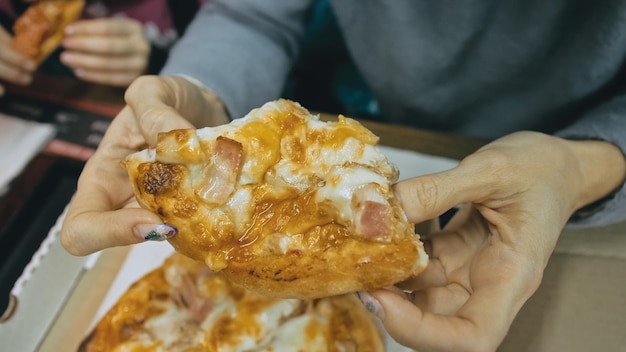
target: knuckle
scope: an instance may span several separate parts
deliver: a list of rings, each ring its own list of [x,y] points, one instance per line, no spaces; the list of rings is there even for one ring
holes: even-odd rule
[[[440,186],[435,180],[434,178],[427,177],[420,181],[422,182],[417,182],[414,186],[414,192],[415,199],[422,210],[429,213],[433,211],[437,208],[438,201],[441,193]]]
[[[485,186],[489,186],[509,184],[516,181],[516,176],[523,174],[522,166],[518,164],[518,160],[510,155],[506,151],[500,150],[488,150],[475,152],[462,160],[460,166],[471,172],[471,175],[480,174],[480,179]]]
[[[78,245],[77,237],[77,232],[74,226],[66,224],[63,228],[60,237],[61,243],[64,249],[71,254],[77,256],[83,256],[89,254],[83,250],[81,246]]]
[[[156,136],[157,133],[162,132],[161,124],[160,121],[163,121],[166,117],[167,112],[162,109],[158,108],[154,108],[146,111],[139,117],[139,123],[143,130],[146,136]]]
[[[140,98],[144,89],[153,86],[157,83],[157,79],[155,76],[148,75],[144,76],[139,76],[127,89],[124,95],[125,101],[128,103],[135,100]]]

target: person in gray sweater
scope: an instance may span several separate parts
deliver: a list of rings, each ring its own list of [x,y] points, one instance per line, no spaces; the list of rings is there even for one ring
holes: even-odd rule
[[[492,141],[451,170],[399,182],[394,188],[410,220],[416,223],[434,218],[457,205],[464,205],[443,230],[429,237],[426,246],[431,258],[426,272],[400,287],[358,293],[367,308],[380,318],[390,335],[402,344],[418,350],[454,351],[463,350],[489,351],[497,349],[518,311],[539,285],[545,267],[564,226],[598,226],[626,219],[626,157],[626,106],[624,64],[626,56],[626,2],[494,0],[470,1],[329,1],[351,57],[375,99],[380,115],[388,122],[483,138]],[[144,144],[155,144],[157,131],[222,124],[280,96],[285,80],[298,56],[313,0],[214,0],[205,5],[171,53],[161,77],[143,76],[131,85],[126,94],[127,107],[116,117],[96,154],[86,165],[64,224],[62,239],[67,251],[80,256],[107,247],[141,242],[149,231],[162,222],[156,215],[134,207],[124,208],[133,198],[131,186],[118,161]]]

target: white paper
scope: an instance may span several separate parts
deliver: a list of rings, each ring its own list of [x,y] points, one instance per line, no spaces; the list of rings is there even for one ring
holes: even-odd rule
[[[7,191],[12,180],[19,175],[33,157],[44,148],[44,146],[55,136],[55,130],[53,125],[34,122],[7,115],[0,113],[0,166],[0,196]]]

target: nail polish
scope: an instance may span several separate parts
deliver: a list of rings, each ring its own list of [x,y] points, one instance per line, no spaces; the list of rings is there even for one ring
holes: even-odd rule
[[[144,241],[163,241],[168,239],[172,237],[177,234],[177,229],[171,225],[163,224],[157,224],[153,225],[149,224],[150,225],[138,225],[137,228],[138,232],[142,234]]]
[[[382,317],[382,308],[380,304],[373,296],[368,293],[363,291],[360,291],[356,293],[358,297],[369,312],[375,315],[380,318]]]

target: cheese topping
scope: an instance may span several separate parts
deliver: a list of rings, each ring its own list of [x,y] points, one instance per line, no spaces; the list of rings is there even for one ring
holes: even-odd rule
[[[305,287],[302,280],[308,274],[310,297],[319,297],[325,291],[313,288],[318,279],[313,276],[338,269],[328,256],[341,256],[328,249],[349,248],[352,257],[339,272],[364,271],[363,263],[390,266],[389,257],[394,256],[405,263],[396,266],[394,275],[381,272],[368,278],[363,272],[352,278],[352,288],[343,288],[338,284],[328,285],[336,290],[326,294],[337,294],[365,287],[360,283],[369,280],[368,287],[391,284],[418,273],[425,265],[425,255],[418,236],[397,203],[391,190],[391,184],[397,180],[398,171],[377,148],[378,137],[354,120],[341,116],[334,122],[324,122],[297,104],[286,100],[279,100],[267,104],[226,125],[195,130],[177,130],[161,134],[154,150],[147,150],[130,155],[123,164],[133,180],[138,201],[144,208],[150,209],[179,230],[178,235],[169,240],[176,250],[190,257],[204,260],[213,271],[228,270],[263,281],[271,280],[286,288],[284,296],[302,297]],[[380,254],[376,260],[367,251],[366,243],[393,243],[402,249],[376,247]],[[296,273],[292,267],[294,262],[301,263],[300,257],[310,257],[311,262]],[[346,282],[345,278],[337,276],[334,280]],[[291,288],[285,283],[298,280]]]
[[[200,263],[175,254],[166,260],[165,264],[140,280],[128,290],[98,324],[81,351],[103,351],[112,352],[135,351],[173,352],[180,351],[244,351],[249,352],[272,351],[345,351],[344,346],[360,347],[359,351],[379,351],[381,347],[381,335],[375,324],[354,295],[330,298],[314,301],[270,298],[252,293],[232,284],[222,275],[211,272]]]

